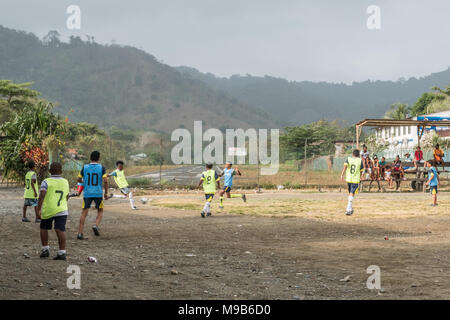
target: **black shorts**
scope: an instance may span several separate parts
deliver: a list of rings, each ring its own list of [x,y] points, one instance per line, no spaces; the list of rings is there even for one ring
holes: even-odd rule
[[[87,209],[91,208],[91,205],[94,200],[96,210],[97,209],[103,209],[103,198],[83,198],[82,210],[83,209]]]
[[[205,194],[205,198],[206,200],[211,202],[214,196],[214,194]]]
[[[40,223],[40,229],[51,230],[52,228],[53,222],[54,220],[54,229],[56,230],[65,231],[65,228],[67,219],[67,215],[62,215],[64,216],[57,216],[47,219],[42,219]]]

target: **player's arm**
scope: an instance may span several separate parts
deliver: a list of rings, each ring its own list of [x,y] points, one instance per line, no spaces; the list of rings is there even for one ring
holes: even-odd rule
[[[108,198],[108,175],[106,174],[106,170],[102,165],[102,178],[104,190],[104,199],[107,200]]]
[[[216,172],[215,175],[217,189],[220,189],[220,178],[218,174]]]
[[[200,188],[203,183],[204,179],[204,176],[203,173],[198,184],[197,188]]]
[[[240,177],[242,175],[239,169],[237,168],[235,168],[236,175],[237,173]]]
[[[428,176],[430,176],[427,182],[426,181],[426,185],[430,185],[429,184],[434,177],[434,173],[432,172],[430,172],[430,175]],[[438,182],[439,180],[439,175],[438,177]]]
[[[343,168],[343,169],[341,173],[341,180],[344,181],[344,176],[347,169],[348,163],[349,162],[345,162]]]
[[[32,189],[34,193],[34,195],[36,198],[38,194],[37,193],[37,189],[36,191],[35,185],[37,181],[37,179],[36,178],[32,178],[31,181]]]
[[[37,209],[37,214],[39,219],[41,219],[41,213],[42,205],[46,195],[47,191],[46,189],[42,188],[40,190],[38,202]]]

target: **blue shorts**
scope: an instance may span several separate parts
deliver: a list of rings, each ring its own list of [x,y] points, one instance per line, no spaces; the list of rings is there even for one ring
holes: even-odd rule
[[[25,198],[24,201],[24,206],[36,207],[38,204],[38,199]]]
[[[57,216],[47,219],[42,219],[40,223],[40,229],[49,230],[53,229],[52,228],[53,222],[54,220],[54,229],[56,230],[65,231],[66,222],[67,220],[67,215],[62,215],[64,216]]]
[[[83,198],[82,210],[83,209],[87,209],[91,208],[91,205],[94,200],[96,210],[97,209],[103,209],[103,198]]]
[[[353,183],[348,183],[348,192],[354,194],[358,191],[359,184]]]
[[[205,199],[208,201],[212,201],[212,200],[214,196],[214,194],[205,194]]]
[[[433,194],[437,194],[438,192],[438,187],[436,186],[430,186],[430,193]]]
[[[231,186],[225,186],[224,185],[223,190],[228,193],[229,192],[231,191]]]

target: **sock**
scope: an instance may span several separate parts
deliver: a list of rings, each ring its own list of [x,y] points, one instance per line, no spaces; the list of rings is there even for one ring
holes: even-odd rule
[[[48,249],[51,248],[47,245],[48,246],[42,246],[42,251],[50,250]]]
[[[348,212],[352,210],[352,203],[354,198],[353,196],[349,196],[348,198],[348,202],[347,209]]]
[[[231,194],[231,198],[242,198],[242,194]]]
[[[124,195],[111,195],[112,198],[126,198],[126,196]]]
[[[210,213],[210,204],[212,204],[208,201],[207,200],[204,206],[203,211],[203,212],[208,213]]]
[[[223,206],[224,197],[222,195],[220,198],[220,206]]]
[[[129,199],[131,207],[132,208],[136,207],[135,206],[135,204],[132,192],[129,192]]]
[[[66,254],[66,250],[58,250],[57,255],[61,255]]]

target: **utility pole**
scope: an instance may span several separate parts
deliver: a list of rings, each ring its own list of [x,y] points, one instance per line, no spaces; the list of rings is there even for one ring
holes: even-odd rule
[[[305,139],[304,154],[304,162],[305,178],[305,187],[307,184],[307,138]]]

